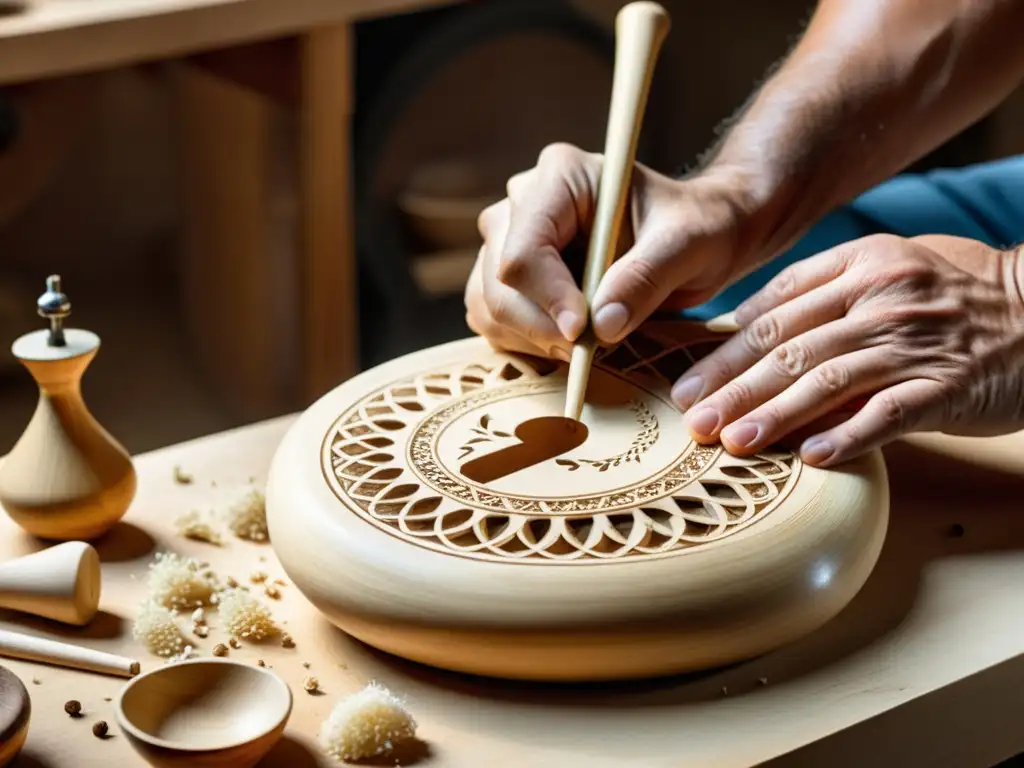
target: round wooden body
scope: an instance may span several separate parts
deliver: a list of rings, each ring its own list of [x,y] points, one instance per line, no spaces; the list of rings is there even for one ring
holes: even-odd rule
[[[374,647],[429,665],[490,676],[545,680],[585,680],[651,676],[716,666],[754,656],[801,637],[828,621],[852,599],[871,572],[883,542],[888,519],[888,483],[882,458],[877,452],[836,470],[816,470],[782,449],[743,459],[692,441],[668,393],[677,376],[724,337],[699,324],[676,322],[647,325],[615,349],[599,351],[591,377],[579,435],[560,418],[565,399],[566,365],[495,352],[481,339],[467,339],[408,355],[357,376],[323,397],[299,417],[280,446],[268,478],[267,507],[272,545],[295,586],[337,627]]]

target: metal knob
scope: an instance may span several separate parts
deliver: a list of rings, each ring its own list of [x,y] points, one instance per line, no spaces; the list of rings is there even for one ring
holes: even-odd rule
[[[50,333],[48,342],[50,346],[65,346],[65,341],[63,327],[63,320],[71,314],[71,305],[67,296],[61,292],[61,279],[59,275],[50,275],[46,281],[46,291],[38,298],[37,303],[38,314],[50,320]]]

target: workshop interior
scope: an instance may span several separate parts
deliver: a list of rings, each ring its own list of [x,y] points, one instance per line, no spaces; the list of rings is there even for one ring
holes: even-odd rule
[[[0,0],[0,767],[193,766],[319,768],[340,764],[510,768],[869,765],[883,743],[886,766],[1024,766],[1024,725],[1000,726],[1019,703],[1024,624],[1013,611],[1024,566],[1024,518],[1019,517],[1024,435],[922,437],[830,469],[814,466],[786,445],[743,456],[691,439],[674,404],[674,382],[738,329],[682,317],[661,318],[606,349],[584,333],[564,362],[497,349],[469,328],[464,292],[484,241],[477,220],[553,142],[616,153],[674,178],[692,171],[754,90],[792,49],[816,5],[812,0],[275,0]],[[906,169],[920,173],[1024,155],[1024,87]],[[625,203],[598,208],[599,232],[620,232]],[[586,272],[610,265],[613,236],[588,250]],[[601,176],[602,203],[629,185],[626,169]],[[932,731],[959,747],[926,748]]]

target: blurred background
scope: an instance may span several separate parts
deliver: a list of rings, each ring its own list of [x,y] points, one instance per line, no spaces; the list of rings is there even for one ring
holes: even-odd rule
[[[74,307],[70,324],[98,332],[104,347],[83,380],[86,400],[100,421],[134,453],[302,408],[309,400],[297,384],[300,298],[284,301],[299,246],[301,133],[295,101],[262,79],[258,85],[193,56],[7,84],[0,93],[0,454],[8,449],[27,423],[37,398],[34,382],[6,350],[18,335],[42,326],[34,307],[47,274],[59,272]],[[351,217],[338,217],[356,243],[358,368],[369,367],[399,354],[466,335],[461,291],[479,244],[474,222],[480,209],[502,195],[506,177],[532,164],[542,146],[556,140],[601,150],[613,61],[612,21],[621,3],[604,0],[480,0],[473,2],[407,2],[403,10],[356,23],[350,157],[354,181]],[[813,5],[805,0],[662,0],[673,16],[673,28],[658,66],[640,152],[641,159],[666,173],[690,165],[714,138],[716,126],[742,103],[771,64],[788,49]],[[920,163],[917,169],[965,164],[1024,151],[1024,97],[1019,96]],[[259,304],[236,311],[233,301],[257,275],[269,286]],[[276,71],[275,56],[290,55],[284,46],[248,49],[248,62],[266,56],[263,71]],[[0,18],[0,39],[16,27],[17,17]],[[215,214],[229,226],[210,225]]]

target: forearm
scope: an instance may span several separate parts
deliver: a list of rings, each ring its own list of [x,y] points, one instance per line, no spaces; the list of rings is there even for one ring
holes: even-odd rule
[[[776,255],[828,211],[897,172],[983,116],[1007,96],[1024,75],[1024,47],[1017,42],[1024,23],[1024,0],[822,0],[801,42],[751,102],[710,158],[705,172],[740,179],[748,194],[743,207],[752,213],[742,235],[738,271],[745,272]]]

